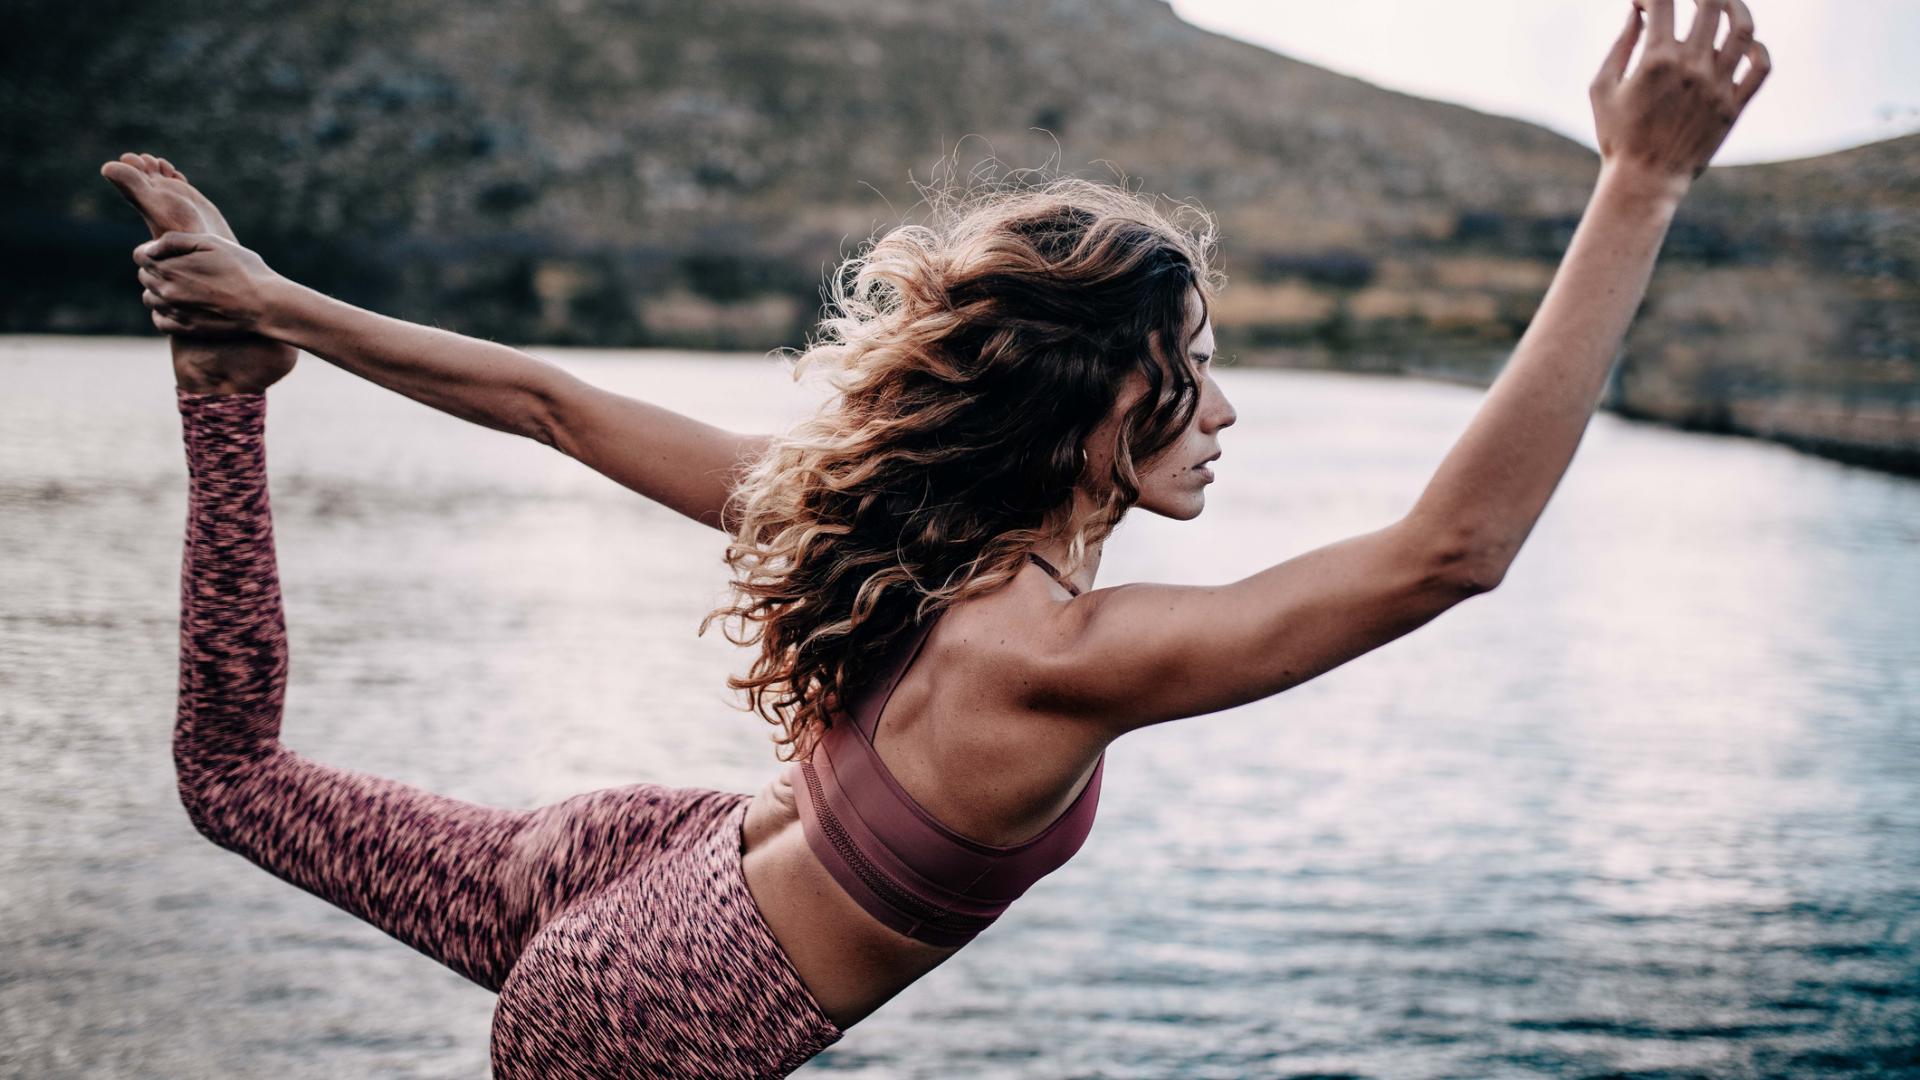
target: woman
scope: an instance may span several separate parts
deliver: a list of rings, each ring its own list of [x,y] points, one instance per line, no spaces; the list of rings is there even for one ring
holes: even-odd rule
[[[839,393],[818,415],[782,437],[740,436],[598,389],[517,350],[370,314],[287,282],[229,236],[217,212],[164,160],[130,154],[104,168],[161,237],[135,251],[155,325],[172,335],[192,486],[183,578],[181,691],[175,746],[183,802],[204,834],[500,992],[491,1055],[498,1076],[783,1076],[965,944],[1080,847],[1097,807],[1106,746],[1129,730],[1266,698],[1405,634],[1500,581],[1574,454],[1676,208],[1769,70],[1743,0],[1702,0],[1689,38],[1675,39],[1671,0],[1649,0],[1644,60],[1625,73],[1642,25],[1639,0],[1591,88],[1603,164],[1591,203],[1538,314],[1471,424],[1405,518],[1222,586],[1092,588],[1104,540],[1128,508],[1192,519],[1235,413],[1211,375],[1211,240],[1128,192],[1066,178],[944,205],[933,226],[896,228],[835,275],[835,311],[800,363],[829,365]],[[456,415],[543,441],[729,536],[736,602],[709,615],[738,617],[761,650],[748,676],[731,681],[775,727],[789,766],[757,795],[645,784],[590,793],[530,812],[481,807],[307,760],[277,742],[287,660],[264,471],[264,390],[291,369],[293,346]],[[1732,32],[1713,46],[1723,11]]]

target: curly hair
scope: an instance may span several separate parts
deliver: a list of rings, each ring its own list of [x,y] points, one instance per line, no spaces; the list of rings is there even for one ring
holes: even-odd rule
[[[1020,570],[1029,548],[1065,538],[1069,574],[1140,498],[1137,467],[1179,439],[1196,411],[1199,387],[1185,352],[1191,294],[1208,309],[1225,280],[1210,264],[1217,234],[1211,214],[1183,203],[1163,213],[1154,198],[1106,183],[1060,175],[1026,184],[1010,179],[931,191],[927,224],[904,223],[869,241],[829,276],[820,331],[789,364],[794,380],[820,366],[835,392],[816,413],[777,436],[748,468],[730,501],[738,510],[725,558],[733,574],[731,601],[703,618],[699,634],[717,617],[738,618],[745,634],[728,640],[762,647],[747,676],[727,680],[779,733],[773,741],[806,759],[841,705],[895,641],[939,608],[1002,586]],[[1109,476],[1092,477],[1083,448],[1137,374],[1146,388],[1116,425]],[[1094,512],[1074,522],[1075,489],[1090,495]]]

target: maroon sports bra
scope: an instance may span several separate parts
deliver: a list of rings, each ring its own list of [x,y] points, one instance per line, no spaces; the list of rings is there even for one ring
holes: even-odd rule
[[[933,817],[903,789],[877,753],[872,741],[883,709],[940,617],[938,613],[898,646],[877,677],[849,699],[850,709],[825,730],[812,758],[790,767],[807,844],[846,893],[883,923],[906,936],[940,946],[963,945],[987,927],[1034,883],[1068,861],[1081,847],[1095,819],[1104,767],[1104,751],[1076,800],[1040,833],[1014,846],[989,845],[959,834]],[[1080,592],[1039,556],[1028,555],[1073,594]]]

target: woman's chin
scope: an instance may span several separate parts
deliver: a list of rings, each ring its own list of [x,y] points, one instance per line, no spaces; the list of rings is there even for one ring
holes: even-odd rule
[[[1144,499],[1137,505],[1141,509],[1172,520],[1184,521],[1196,519],[1205,509],[1205,495],[1203,489],[1185,493],[1173,498],[1160,498],[1149,501]]]

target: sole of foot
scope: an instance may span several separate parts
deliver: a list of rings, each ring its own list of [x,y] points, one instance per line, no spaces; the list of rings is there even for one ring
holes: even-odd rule
[[[148,154],[127,153],[101,167],[101,173],[141,215],[154,238],[170,231],[210,233],[228,239],[236,239],[229,225],[211,201],[189,183],[184,175],[165,159]]]

